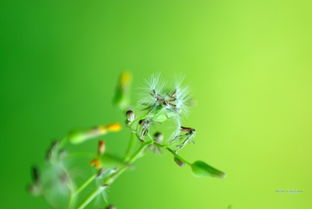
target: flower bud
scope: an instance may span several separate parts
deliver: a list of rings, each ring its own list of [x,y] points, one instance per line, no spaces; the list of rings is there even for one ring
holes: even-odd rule
[[[141,130],[139,135],[139,139],[142,141],[143,141],[145,136],[147,136],[148,132],[149,132],[150,122],[149,120],[143,119],[139,121],[139,125],[141,126]]]
[[[176,157],[175,156],[174,160],[178,166],[182,167],[182,165],[183,167],[185,163],[178,158]]]
[[[135,117],[135,113],[131,110],[128,110],[126,113],[126,119],[127,123],[132,123],[130,122],[134,121]]]
[[[106,125],[106,127],[107,131],[114,132],[120,131],[121,129],[121,125],[118,123],[111,123],[113,124]]]
[[[102,163],[99,159],[95,159],[93,160],[89,163],[92,167],[93,166],[98,169],[102,168]]]
[[[153,137],[153,138],[157,143],[161,143],[164,137],[162,133],[158,132],[156,132]]]
[[[99,140],[98,145],[98,155],[100,156],[104,154],[106,148],[105,143],[105,141],[103,140]]]

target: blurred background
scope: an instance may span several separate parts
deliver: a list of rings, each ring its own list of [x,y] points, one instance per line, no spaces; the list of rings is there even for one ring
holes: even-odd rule
[[[75,1],[25,1],[5,0],[0,3],[1,30],[0,37],[0,58],[1,130],[0,151],[1,173],[0,208],[6,209],[37,208],[49,208],[42,199],[31,197],[26,191],[26,185],[30,183],[30,166],[41,163],[48,145],[56,138],[64,136],[70,129],[124,120],[123,115],[111,105],[118,74],[127,68],[134,76],[133,99],[137,98],[137,94],[145,79],[159,71],[166,80],[173,81],[177,75],[184,75],[186,84],[190,86],[196,105],[184,120],[184,125],[197,128],[196,145],[190,145],[180,153],[191,162],[200,159],[225,171],[228,175],[226,179],[195,178],[189,168],[176,166],[169,154],[158,156],[150,155],[138,161],[136,169],[121,176],[109,191],[109,199],[121,209],[209,209],[294,209],[309,209],[312,204],[311,160],[312,118],[311,100],[312,80],[312,34],[311,25],[312,17],[310,1],[292,0],[232,1],[222,0],[198,1],[162,1],[81,0]],[[109,150],[123,154],[129,137],[126,131],[107,138]],[[298,194],[276,192],[279,190],[299,190]],[[93,149],[94,143],[85,144],[86,149]]]

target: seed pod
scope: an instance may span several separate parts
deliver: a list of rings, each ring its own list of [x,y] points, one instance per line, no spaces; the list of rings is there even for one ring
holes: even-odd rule
[[[126,124],[128,124],[134,121],[135,117],[135,113],[131,110],[128,110],[126,113]]]
[[[183,167],[185,163],[178,158],[176,157],[175,156],[174,160],[178,166],[182,167],[182,165]]]
[[[193,128],[181,126],[180,128],[181,132],[186,132],[190,134],[191,134],[195,133],[195,129]]]
[[[135,118],[135,114],[134,111],[130,110],[129,109],[126,113],[126,116],[128,120],[132,122]]]
[[[139,125],[141,126],[141,130],[139,135],[139,139],[142,140],[143,140],[146,135],[148,134],[149,130],[150,122],[148,120],[144,119],[143,119],[139,121]]]
[[[157,143],[161,143],[162,142],[164,137],[162,133],[158,132],[156,132],[153,137],[153,138]]]
[[[100,156],[104,154],[106,148],[105,143],[105,141],[103,140],[99,140],[98,145],[98,155]]]

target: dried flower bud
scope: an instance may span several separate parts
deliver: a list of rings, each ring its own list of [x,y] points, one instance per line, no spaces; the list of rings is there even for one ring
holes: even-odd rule
[[[185,165],[185,163],[178,158],[176,157],[175,156],[174,161],[175,161],[177,165],[181,167]]]
[[[156,132],[153,137],[153,138],[157,143],[161,143],[164,137],[162,133],[158,132]]]
[[[128,110],[126,113],[126,118],[128,122],[132,122],[135,118],[135,114],[132,110]]]
[[[93,160],[89,163],[92,167],[93,166],[98,169],[102,168],[102,163],[99,159],[95,159]]]
[[[145,119],[143,119],[139,121],[139,124],[141,127],[142,128],[139,135],[139,139],[142,140],[143,140],[146,135],[148,134],[150,125],[150,121]]]
[[[103,140],[99,140],[98,145],[98,155],[100,156],[104,154],[106,148],[105,143],[105,141]]]
[[[144,125],[145,121],[145,119],[140,119],[142,120],[139,120],[138,124],[142,126]]]
[[[117,209],[117,207],[112,205],[110,205],[105,208],[106,209]]]
[[[194,128],[186,127],[181,126],[180,128],[181,132],[186,132],[190,134],[191,134],[195,133],[195,129]]]

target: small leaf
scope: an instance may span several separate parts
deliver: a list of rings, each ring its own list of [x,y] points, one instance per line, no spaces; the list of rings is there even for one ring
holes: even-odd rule
[[[192,170],[195,175],[200,177],[207,176],[223,178],[225,177],[225,173],[209,165],[202,161],[195,161],[191,166]]]

